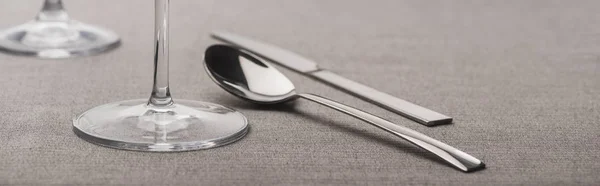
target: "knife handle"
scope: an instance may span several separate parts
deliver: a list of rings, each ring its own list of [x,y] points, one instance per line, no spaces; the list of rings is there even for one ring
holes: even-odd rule
[[[334,87],[367,101],[380,106],[417,122],[427,126],[432,126],[452,123],[452,118],[404,100],[398,98],[354,81],[348,79],[327,70],[321,70],[310,73],[311,76],[316,79],[326,83]]]

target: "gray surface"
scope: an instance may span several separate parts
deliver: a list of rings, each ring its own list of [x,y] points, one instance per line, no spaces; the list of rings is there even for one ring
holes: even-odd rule
[[[117,50],[100,56],[63,60],[41,60],[0,54],[0,83],[3,87],[0,97],[0,184],[126,184],[173,185],[341,184],[475,185],[488,184],[560,185],[596,185],[600,180],[600,33],[600,1],[538,1],[522,0],[500,1],[417,1],[389,0],[369,1],[319,0],[286,1],[276,0],[174,0],[172,4],[171,82],[175,98],[195,99],[220,103],[238,109],[249,117],[252,129],[248,136],[235,144],[210,150],[169,154],[123,151],[104,148],[82,141],[72,133],[70,119],[76,114],[94,106],[108,102],[147,97],[151,88],[152,55],[151,50],[153,4],[147,0],[66,0],[71,16],[80,20],[111,28],[123,37],[124,45]],[[323,66],[350,78],[456,118],[454,124],[428,128],[284,69],[301,91],[317,93],[363,109],[446,142],[485,161],[488,166],[486,170],[469,174],[459,172],[409,144],[358,120],[306,101],[298,101],[295,107],[257,108],[229,95],[213,84],[202,70],[201,61],[203,50],[212,42],[207,36],[212,29],[225,30],[271,42],[315,59]],[[0,28],[21,23],[34,15],[42,0],[0,0]]]

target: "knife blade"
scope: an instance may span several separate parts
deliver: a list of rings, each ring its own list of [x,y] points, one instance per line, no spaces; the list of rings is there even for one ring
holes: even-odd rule
[[[401,99],[362,84],[351,80],[319,67],[317,63],[298,54],[267,43],[261,42],[228,32],[215,31],[210,35],[216,39],[239,47],[261,57],[280,65],[325,83],[326,84],[355,96],[389,110],[410,119],[427,126],[432,126],[452,123],[452,118],[426,108]]]

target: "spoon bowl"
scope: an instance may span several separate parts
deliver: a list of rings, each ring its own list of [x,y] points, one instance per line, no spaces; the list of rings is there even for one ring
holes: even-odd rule
[[[224,45],[213,45],[206,50],[205,57],[205,69],[209,74],[212,80],[225,90],[234,95],[245,100],[260,104],[275,104],[292,100],[298,97],[292,82],[281,73],[252,55],[243,52],[234,48]]]

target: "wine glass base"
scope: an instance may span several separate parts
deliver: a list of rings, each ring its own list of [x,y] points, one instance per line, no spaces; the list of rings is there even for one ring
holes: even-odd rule
[[[185,100],[175,100],[176,104],[166,107],[156,107],[147,105],[147,100],[140,99],[116,102],[103,105],[93,108],[75,117],[73,121],[74,131],[80,138],[92,143],[111,148],[140,151],[171,152],[196,150],[217,147],[234,142],[244,137],[249,128],[246,117],[237,111],[220,105],[204,102]]]
[[[32,21],[0,32],[0,51],[11,54],[53,59],[58,58],[66,58],[78,56],[86,56],[98,54],[115,48],[120,45],[120,38],[114,32],[97,27],[71,20],[72,21]]]

